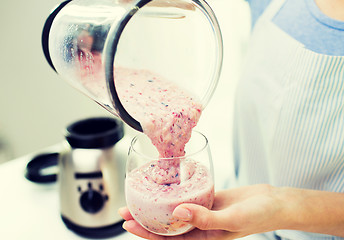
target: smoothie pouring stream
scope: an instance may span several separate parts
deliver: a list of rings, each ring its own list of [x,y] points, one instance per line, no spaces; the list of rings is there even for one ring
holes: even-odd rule
[[[172,212],[179,204],[187,202],[201,205],[208,208],[212,207],[214,196],[214,185],[210,170],[195,159],[185,157],[185,146],[191,138],[192,130],[196,125],[201,115],[202,106],[198,100],[189,93],[160,76],[146,70],[136,70],[121,68],[116,68],[115,82],[118,93],[123,105],[132,116],[140,121],[144,131],[159,152],[158,159],[153,160],[127,173],[126,182],[126,198],[129,209],[134,218],[144,227],[148,230],[163,235],[176,235],[184,233],[192,229],[193,227],[172,217]]]

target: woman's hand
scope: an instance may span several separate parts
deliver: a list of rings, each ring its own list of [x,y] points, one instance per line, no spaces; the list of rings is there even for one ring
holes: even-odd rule
[[[191,224],[197,228],[192,231],[183,235],[172,237],[168,237],[169,240],[186,240],[190,239],[205,240],[209,240],[234,239],[256,233],[271,231],[278,229],[288,217],[283,210],[283,199],[281,199],[279,194],[280,190],[269,185],[255,185],[217,192],[212,210],[193,204],[181,204],[173,212],[174,217]],[[156,235],[146,230],[138,223],[134,220],[127,208],[123,208],[119,210],[120,215],[127,221],[122,225],[127,231],[146,239],[159,240],[167,239],[167,237]]]
[[[182,204],[175,208],[173,215],[174,217],[191,224],[197,228],[183,235],[172,237],[165,237],[156,235],[147,231],[136,222],[130,214],[127,208],[123,208],[119,210],[120,215],[126,220],[123,227],[128,231],[143,238],[154,240],[162,240],[166,239],[173,240],[227,240],[234,239],[257,233],[267,232],[282,229],[298,230],[302,231],[333,235],[337,236],[344,237],[344,193],[340,193],[284,187],[273,187],[269,185],[252,185],[218,192],[215,196],[214,206],[211,211],[201,206],[193,204]]]

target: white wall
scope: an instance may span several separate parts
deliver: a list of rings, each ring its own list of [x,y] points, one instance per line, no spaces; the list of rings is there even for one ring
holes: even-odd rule
[[[7,145],[6,157],[10,159],[56,143],[62,140],[62,131],[65,126],[74,120],[93,115],[108,114],[102,108],[66,84],[48,65],[41,50],[41,32],[45,21],[50,12],[60,1],[56,0],[38,0],[22,1],[2,0],[0,4],[0,20],[1,26],[0,55],[0,136],[6,139]]]
[[[78,119],[96,115],[111,115],[95,103],[71,87],[58,76],[47,64],[41,49],[41,31],[46,18],[53,7],[62,1],[54,0],[36,0],[24,1],[2,0],[0,4],[0,19],[1,27],[0,50],[0,163],[3,158],[11,159],[54,144],[63,139],[62,130],[68,124]],[[199,126],[216,144],[221,142],[225,147],[230,145],[230,136],[232,101],[235,84],[238,77],[242,61],[242,56],[245,46],[249,24],[247,4],[242,0],[208,0],[217,15],[223,32],[224,42],[224,62],[223,73],[216,93],[202,116]],[[7,143],[6,150],[1,150],[1,139]],[[219,155],[228,155],[227,151],[212,154]],[[218,133],[224,133],[220,138]]]

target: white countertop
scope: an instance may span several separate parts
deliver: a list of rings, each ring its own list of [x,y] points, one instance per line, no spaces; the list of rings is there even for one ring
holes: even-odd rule
[[[0,165],[0,187],[1,191],[0,198],[0,239],[13,240],[20,240],[33,239],[37,240],[56,239],[85,239],[68,230],[62,221],[59,210],[59,203],[57,183],[47,184],[39,184],[28,181],[24,176],[27,163],[35,154],[31,154],[26,156],[16,159]],[[123,240],[128,239],[142,239],[126,232],[109,239]]]

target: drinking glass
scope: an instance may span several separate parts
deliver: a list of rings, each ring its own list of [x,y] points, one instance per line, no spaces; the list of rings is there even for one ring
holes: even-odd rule
[[[201,133],[197,131],[193,131],[190,139],[185,148],[185,156],[180,157],[160,158],[158,152],[146,135],[140,134],[133,138],[129,151],[126,168],[125,190],[127,205],[134,219],[142,225],[147,230],[156,234],[168,236],[179,235],[187,232],[193,229],[193,226],[185,222],[180,221],[172,216],[172,212],[179,204],[186,203],[194,203],[205,207],[211,209],[214,199],[214,186],[213,167],[210,149],[207,138]]]

